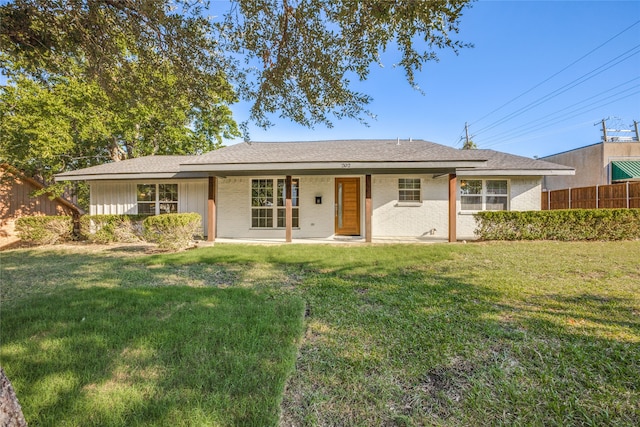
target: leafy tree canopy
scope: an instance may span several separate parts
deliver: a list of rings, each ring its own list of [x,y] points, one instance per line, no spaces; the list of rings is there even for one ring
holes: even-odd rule
[[[277,114],[307,126],[329,125],[337,118],[364,119],[371,97],[351,89],[351,80],[366,80],[371,65],[380,62],[380,54],[389,48],[397,48],[409,84],[415,85],[414,75],[426,61],[437,59],[436,52],[441,49],[458,50],[468,45],[454,39],[462,12],[470,0],[425,1],[403,0],[238,0],[225,3],[190,0],[12,0],[0,7],[0,66],[11,82],[0,90],[0,157],[43,174],[113,160],[154,153],[195,153],[215,148],[225,138],[239,135],[228,106],[240,98],[252,101],[251,121],[267,127],[270,115]]]
[[[473,140],[469,139],[467,139],[463,144],[463,145],[462,149],[467,150],[477,149],[477,145],[476,144]]]

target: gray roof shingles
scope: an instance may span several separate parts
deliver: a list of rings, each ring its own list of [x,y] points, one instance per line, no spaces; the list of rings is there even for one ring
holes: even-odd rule
[[[447,146],[421,140],[335,140],[333,141],[284,142],[257,142],[236,144],[220,150],[216,150],[193,158],[185,163],[190,164],[298,163],[319,162],[385,162],[442,161],[478,160],[478,158],[467,151],[458,150]]]
[[[197,156],[149,156],[110,163],[74,171],[67,172],[57,175],[60,179],[81,175],[108,175],[158,173],[180,173],[180,165],[211,165],[214,170],[216,165],[237,164],[340,162],[421,162],[454,161],[487,161],[486,166],[473,169],[484,170],[572,170],[572,168],[544,161],[509,154],[492,150],[461,150],[435,143],[419,140],[336,140],[332,141],[297,142],[263,142],[241,143],[233,145]]]
[[[488,161],[486,167],[476,168],[483,170],[565,170],[569,171],[574,169],[572,167],[561,165],[554,163],[506,153],[487,149],[478,149],[476,150],[463,150],[475,152],[479,157],[486,158]]]
[[[108,163],[78,170],[62,173],[56,176],[60,177],[82,175],[125,174],[165,173],[178,173],[180,170],[180,164],[195,157],[191,155],[160,155],[158,156],[148,156]]]

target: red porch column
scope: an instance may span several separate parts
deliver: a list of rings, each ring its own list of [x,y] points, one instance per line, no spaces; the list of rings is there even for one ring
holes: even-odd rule
[[[207,226],[208,230],[207,237],[207,241],[211,242],[215,242],[216,232],[216,197],[215,191],[216,181],[216,177],[208,177],[208,196],[207,219]]]
[[[457,205],[456,201],[457,193],[457,177],[455,173],[451,173],[453,174],[449,174],[449,189],[448,193],[449,201],[449,242],[457,242],[456,220],[457,222]]]
[[[286,242],[289,243],[292,241],[292,222],[293,224],[292,215],[292,176],[286,176],[285,183],[285,192],[286,196],[285,203],[285,214],[286,236]]]
[[[372,242],[372,188],[371,175],[366,175],[365,178],[365,240],[368,244]]]

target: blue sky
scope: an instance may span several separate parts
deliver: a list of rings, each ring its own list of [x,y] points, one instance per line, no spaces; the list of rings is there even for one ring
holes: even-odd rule
[[[479,148],[489,148],[529,157],[544,156],[598,142],[601,136],[600,120],[611,117],[608,125],[619,128],[640,120],[640,1],[490,1],[480,0],[467,9],[461,19],[459,39],[475,44],[475,48],[462,50],[458,56],[446,51],[441,52],[439,62],[428,62],[416,79],[424,94],[414,90],[407,84],[402,70],[393,67],[395,56],[391,51],[383,56],[384,68],[374,65],[367,81],[358,84],[356,88],[374,97],[369,109],[378,116],[367,128],[354,120],[336,121],[332,130],[322,126],[310,129],[273,117],[275,125],[267,130],[250,127],[250,138],[255,141],[278,141],[340,139],[415,138],[460,147],[465,123],[470,123],[470,132]],[[237,121],[246,120],[249,106],[243,103],[232,107]]]

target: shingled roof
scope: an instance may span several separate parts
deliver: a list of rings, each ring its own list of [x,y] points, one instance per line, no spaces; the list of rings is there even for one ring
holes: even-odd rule
[[[479,167],[469,171],[458,171],[459,175],[473,174],[477,174],[481,171],[491,172],[502,171],[506,174],[518,171],[518,172],[529,171],[533,172],[537,171],[544,175],[563,174],[572,173],[574,168],[550,162],[506,153],[487,149],[476,149],[472,150],[462,150],[469,151],[480,158],[484,158],[488,160],[485,166]]]
[[[237,144],[194,157],[184,163],[189,165],[206,164],[287,163],[336,162],[405,162],[482,160],[476,154],[435,143],[422,140],[334,140],[328,141],[268,142],[257,142]]]
[[[150,156],[106,164],[60,174],[55,177],[59,181],[70,180],[203,177],[212,174],[244,175],[263,173],[279,174],[328,173],[338,171],[353,173],[394,173],[402,171],[410,172],[449,173],[458,171],[462,175],[483,173],[533,175],[570,174],[574,169],[548,162],[490,150],[462,150],[422,140],[335,140],[331,141],[293,142],[257,142],[236,144],[197,156]]]
[[[82,177],[89,180],[93,177],[102,177],[111,175],[114,179],[118,179],[144,177],[151,175],[158,178],[165,178],[176,177],[180,172],[180,164],[195,157],[191,155],[159,155],[157,156],[148,156],[107,163],[100,165],[63,173],[56,175],[56,181],[62,181]]]

